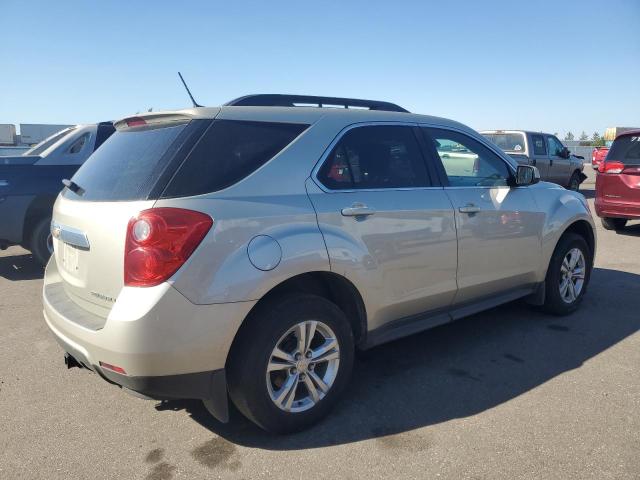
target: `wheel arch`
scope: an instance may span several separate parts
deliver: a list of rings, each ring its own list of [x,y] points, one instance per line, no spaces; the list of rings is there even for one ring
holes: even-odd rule
[[[27,244],[30,240],[31,233],[40,220],[52,216],[52,210],[56,197],[49,195],[39,195],[34,198],[29,205],[25,214],[22,232],[22,243]]]
[[[270,289],[251,309],[243,321],[235,336],[227,356],[227,362],[235,345],[248,324],[248,319],[267,303],[285,295],[300,293],[317,295],[330,301],[339,307],[344,313],[348,320],[354,336],[356,346],[362,345],[366,341],[367,329],[367,316],[364,302],[360,293],[353,283],[344,276],[329,271],[314,271],[296,275],[285,280]]]
[[[578,235],[584,238],[590,250],[593,258],[595,254],[596,240],[592,225],[588,221],[580,219],[569,224],[564,230],[560,236],[556,245],[560,242],[561,239],[569,233],[573,233]]]

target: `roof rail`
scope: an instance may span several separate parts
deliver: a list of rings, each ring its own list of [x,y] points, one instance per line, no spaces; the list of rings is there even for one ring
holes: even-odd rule
[[[389,102],[370,100],[345,98],[302,95],[270,94],[255,94],[237,98],[223,105],[226,106],[270,106],[293,107],[310,106],[321,107],[366,108],[370,110],[401,112],[408,113],[408,110]]]

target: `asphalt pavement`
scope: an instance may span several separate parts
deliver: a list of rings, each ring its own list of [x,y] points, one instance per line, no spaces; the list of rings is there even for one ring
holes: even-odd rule
[[[357,359],[351,385],[341,403],[324,422],[303,433],[282,437],[267,435],[234,411],[229,425],[212,420],[198,401],[156,402],[135,398],[84,370],[64,368],[63,353],[45,326],[41,311],[42,272],[27,252],[16,247],[0,253],[0,479],[193,479],[206,478],[359,479],[386,478],[517,479],[521,478],[594,479],[640,478],[640,222],[621,234],[598,229],[599,247],[588,293],[580,311],[568,317],[551,317],[517,302],[371,350]],[[592,184],[585,185],[585,195],[593,198]]]

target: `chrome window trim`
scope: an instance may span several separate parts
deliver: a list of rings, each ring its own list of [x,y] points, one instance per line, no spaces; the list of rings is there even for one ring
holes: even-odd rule
[[[501,186],[440,186],[418,187],[385,188],[367,189],[331,189],[327,187],[319,180],[318,175],[319,171],[333,149],[346,133],[353,129],[368,126],[382,126],[386,125],[395,126],[419,127],[435,128],[452,131],[466,135],[478,142],[495,154],[504,162],[514,176],[517,170],[510,160],[505,158],[505,153],[500,150],[480,134],[472,135],[466,130],[438,123],[410,122],[402,121],[369,121],[355,123],[348,125],[341,129],[325,150],[315,165],[310,176],[311,180],[325,193],[343,193],[366,192],[401,191],[426,190],[458,189],[479,188],[485,189],[500,188],[513,188],[509,185]],[[429,157],[425,161],[430,161]]]

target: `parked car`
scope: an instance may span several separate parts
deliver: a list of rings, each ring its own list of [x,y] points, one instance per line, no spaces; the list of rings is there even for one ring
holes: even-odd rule
[[[603,137],[605,142],[605,146],[599,147],[595,147],[592,153],[592,166],[595,170],[599,170],[600,166],[604,161],[614,140],[620,135],[625,132],[638,130],[637,128],[631,127],[610,127],[605,130]]]
[[[598,170],[600,165],[605,159],[607,155],[609,150],[609,146],[603,146],[601,147],[595,147],[592,152],[592,167],[594,170]]]
[[[83,162],[115,131],[112,122],[103,122],[99,124],[87,125],[78,125],[58,132],[21,155],[0,157],[0,248],[5,249],[9,246],[18,244],[31,251],[38,262],[45,265],[50,256],[52,247],[50,232],[51,211],[58,192],[63,188],[62,179],[71,177]]]
[[[596,194],[595,205],[596,213],[600,217],[604,228],[610,230],[619,230],[624,228],[629,220],[640,219],[640,129],[627,131],[618,135],[614,141],[604,162],[600,165],[596,179]]]
[[[561,316],[576,310],[585,296],[596,246],[593,221],[583,195],[540,181],[535,166],[518,165],[493,144],[467,126],[449,120],[410,113],[391,103],[324,97],[256,95],[244,97],[218,108],[196,108],[168,113],[150,113],[117,121],[115,134],[79,169],[55,203],[52,226],[54,255],[46,268],[43,293],[45,321],[64,350],[67,366],[83,366],[126,390],[155,399],[200,398],[217,419],[228,421],[228,395],[241,412],[267,431],[290,433],[322,419],[348,384],[356,348],[365,349],[520,298]],[[337,108],[295,107],[298,103],[341,106]]]
[[[577,191],[581,183],[587,178],[583,171],[584,167],[583,158],[571,154],[569,150],[564,146],[556,136],[547,133],[516,130],[487,130],[479,133],[493,142],[520,164],[537,166],[542,180],[559,184],[571,190]]]

